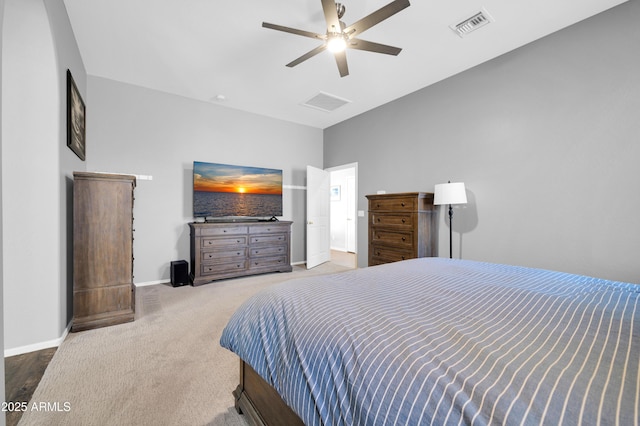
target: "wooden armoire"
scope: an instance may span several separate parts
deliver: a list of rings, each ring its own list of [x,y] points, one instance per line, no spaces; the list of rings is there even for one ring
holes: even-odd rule
[[[133,205],[136,176],[100,173],[74,172],[73,199],[73,319],[71,331],[80,331],[133,321],[135,309],[135,288],[133,284]]]

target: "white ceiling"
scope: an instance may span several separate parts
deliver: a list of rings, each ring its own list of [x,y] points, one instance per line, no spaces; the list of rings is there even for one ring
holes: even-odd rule
[[[262,21],[324,34],[326,28],[320,0],[64,0],[86,70],[88,74],[319,128],[325,128],[427,86],[622,3],[627,0],[487,0],[480,2],[472,0],[411,0],[411,6],[365,32],[360,38],[403,48],[398,57],[355,50],[346,51],[350,75],[341,79],[334,58],[326,51],[293,68],[284,65],[319,45],[314,39],[262,28]],[[392,0],[341,0],[347,9],[343,21],[349,25],[387,4]],[[462,39],[448,27],[483,9],[495,20]],[[330,113],[300,105],[321,91],[352,102]],[[224,95],[225,101],[215,100],[218,95]]]

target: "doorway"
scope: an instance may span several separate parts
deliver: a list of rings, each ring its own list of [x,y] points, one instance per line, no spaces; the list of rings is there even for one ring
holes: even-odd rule
[[[331,261],[346,266],[357,268],[357,163],[351,163],[326,169],[330,174],[330,239]]]

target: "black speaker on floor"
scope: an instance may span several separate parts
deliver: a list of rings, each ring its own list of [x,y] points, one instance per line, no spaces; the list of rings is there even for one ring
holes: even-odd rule
[[[173,287],[181,286],[189,284],[188,264],[186,260],[179,260],[177,261],[171,261],[170,267],[171,283]]]

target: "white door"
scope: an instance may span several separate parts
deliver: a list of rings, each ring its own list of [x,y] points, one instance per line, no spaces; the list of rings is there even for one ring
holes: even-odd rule
[[[306,228],[307,240],[307,270],[330,260],[330,225],[329,221],[330,205],[330,173],[326,171],[307,165],[307,224]]]

